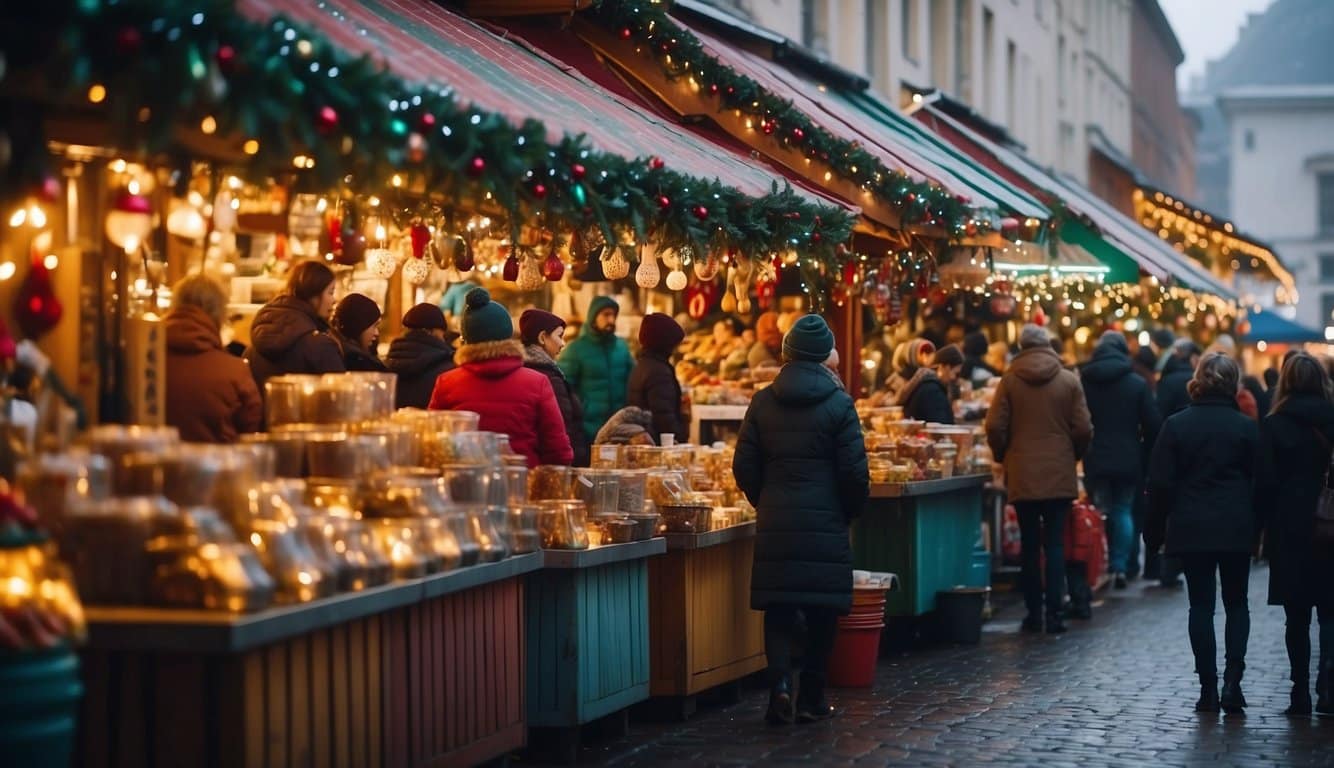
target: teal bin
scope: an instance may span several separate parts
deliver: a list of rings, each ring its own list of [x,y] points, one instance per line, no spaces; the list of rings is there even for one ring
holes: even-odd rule
[[[83,692],[77,655],[67,648],[45,651],[0,654],[0,724],[0,762],[16,768],[47,767],[67,768],[71,763],[76,734],[79,705]]]

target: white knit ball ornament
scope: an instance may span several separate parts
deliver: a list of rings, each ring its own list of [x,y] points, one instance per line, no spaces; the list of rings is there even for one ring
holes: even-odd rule
[[[666,284],[669,289],[673,291],[679,291],[684,290],[688,283],[688,279],[685,273],[679,269],[674,269],[668,275],[666,279]]]
[[[620,248],[612,249],[612,254],[603,261],[603,272],[604,276],[611,280],[617,280],[622,279],[628,276],[630,271],[630,263],[623,255]]]
[[[661,275],[656,257],[646,248],[643,256],[635,275],[636,284],[643,288],[650,289],[655,287],[660,283]]]
[[[546,280],[542,273],[540,262],[534,258],[522,258],[519,271],[516,281],[517,290],[528,292],[539,290],[546,284]]]
[[[429,279],[432,272],[432,266],[430,262],[425,259],[411,258],[406,261],[402,268],[403,277],[410,285],[419,286],[423,284]]]
[[[395,255],[391,250],[384,248],[378,248],[368,250],[365,258],[368,271],[375,277],[382,279],[388,279],[392,277],[398,268],[398,261]]]

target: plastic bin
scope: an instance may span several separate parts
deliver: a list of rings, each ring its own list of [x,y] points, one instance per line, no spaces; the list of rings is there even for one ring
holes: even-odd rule
[[[937,593],[936,609],[941,638],[945,642],[964,644],[976,644],[980,642],[984,608],[990,592],[990,587],[958,587]]]

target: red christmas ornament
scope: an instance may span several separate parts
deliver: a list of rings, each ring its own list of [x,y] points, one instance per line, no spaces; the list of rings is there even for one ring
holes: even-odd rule
[[[671,205],[671,199],[664,195],[660,195],[657,199],[658,206],[662,210],[668,209]]]
[[[795,140],[800,141],[804,140],[805,135],[803,129],[799,127],[794,127],[792,130],[792,136]]]
[[[817,244],[822,241],[822,237],[821,233],[817,231],[811,233],[810,238],[811,242]]]
[[[761,129],[764,134],[768,135],[772,135],[776,128],[776,124],[772,121],[766,121],[761,122]]]
[[[339,119],[337,111],[330,106],[324,106],[317,112],[316,124],[317,130],[324,134],[330,133],[338,127]]]
[[[427,112],[422,114],[419,120],[419,124],[423,130],[426,130],[434,127],[437,122],[437,118],[431,113]]]
[[[61,189],[61,185],[58,179],[53,176],[46,176],[42,180],[37,193],[43,201],[54,204],[60,195]]]
[[[63,307],[54,293],[50,273],[41,257],[33,257],[30,270],[18,292],[14,314],[20,329],[26,337],[35,340],[43,336],[55,327],[62,317]]]
[[[115,47],[118,54],[122,56],[132,56],[138,53],[142,45],[143,40],[141,32],[136,28],[132,26],[127,26],[120,29],[116,36]]]
[[[516,282],[518,276],[520,265],[516,255],[512,252],[504,263],[502,275],[503,280],[510,282]]]
[[[755,292],[758,305],[761,310],[768,310],[772,305],[776,289],[776,280],[756,280],[755,287]]]
[[[710,95],[717,95],[719,91],[717,84],[709,84],[709,91]]]
[[[651,170],[661,170],[664,166],[664,162],[661,158],[654,156],[649,159],[648,164]]]
[[[632,35],[632,30],[627,27],[625,27],[620,30],[620,35],[621,39],[625,40],[629,40]]]
[[[455,250],[453,257],[453,264],[456,269],[461,272],[469,272],[475,265],[475,259],[471,242],[466,238],[462,238],[460,247]]]
[[[334,251],[335,262],[347,266],[355,266],[363,261],[367,247],[367,241],[364,235],[354,230],[344,229],[342,236],[342,246],[340,250]]]
[[[907,194],[906,199],[910,202],[915,202],[917,199],[917,195],[911,192]]]
[[[1034,324],[1044,328],[1047,323],[1047,317],[1041,306],[1038,306],[1033,313],[1031,320]]]
[[[467,171],[468,175],[474,178],[480,177],[486,168],[486,162],[484,158],[478,156],[471,159],[467,167]]]
[[[701,205],[693,208],[693,213],[696,218],[702,221],[706,220],[709,215],[709,209]]]
[[[413,256],[418,259],[423,258],[427,245],[431,239],[431,233],[429,229],[425,224],[417,223],[411,226],[409,231]]]
[[[581,164],[575,164],[570,169],[572,178],[577,181],[585,179],[586,174],[586,168]]]
[[[563,277],[565,270],[565,265],[553,250],[547,257],[543,265],[543,275],[545,279],[551,282],[557,282]]]
[[[221,45],[215,55],[215,59],[219,67],[223,73],[228,74],[234,71],[237,57],[237,51],[232,45]]]
[[[538,183],[532,187],[532,191],[535,198],[540,199],[546,198],[547,190],[546,184]]]

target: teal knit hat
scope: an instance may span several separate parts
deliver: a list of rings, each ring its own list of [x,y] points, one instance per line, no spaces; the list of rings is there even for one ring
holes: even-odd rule
[[[823,318],[818,315],[808,314],[800,318],[787,333],[783,341],[783,354],[790,360],[802,360],[822,363],[827,360],[834,346],[834,335]]]
[[[470,290],[465,299],[465,309],[461,323],[464,344],[472,344],[508,340],[513,337],[513,323],[507,310],[501,305],[492,301],[488,291],[481,287]]]

